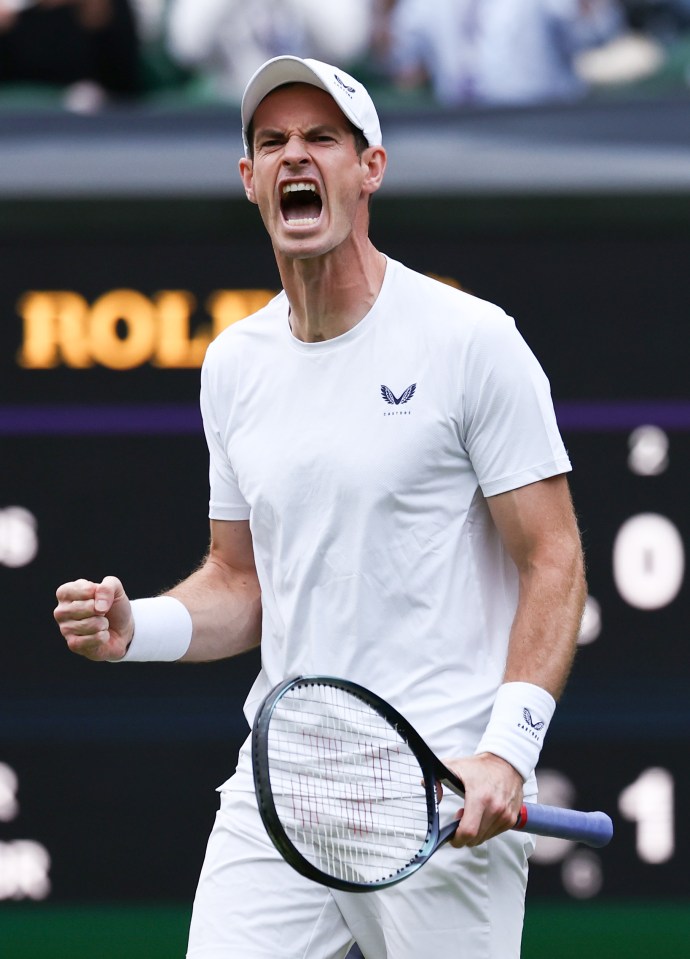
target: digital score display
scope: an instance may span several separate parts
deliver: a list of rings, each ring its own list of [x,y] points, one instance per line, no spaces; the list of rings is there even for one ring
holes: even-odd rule
[[[579,899],[600,896],[685,896],[690,885],[681,865],[690,840],[681,800],[690,783],[686,759],[690,736],[690,712],[687,695],[690,672],[687,650],[687,627],[690,617],[687,577],[687,555],[690,531],[685,492],[690,468],[690,431],[649,424],[625,430],[563,430],[573,463],[572,488],[586,550],[590,593],[572,678],[554,719],[540,763],[540,800],[557,804],[606,809],[614,818],[615,832],[611,846],[596,851],[553,840],[539,840],[533,861],[532,891],[547,894],[557,889]]]
[[[258,231],[199,243],[165,236],[146,240],[0,245],[5,269],[0,280],[0,307],[4,320],[0,357],[0,585],[6,610],[0,632],[0,899],[191,899],[216,805],[215,787],[229,775],[247,728],[240,708],[258,667],[257,655],[204,666],[90,664],[68,653],[52,620],[55,587],[68,578],[118,574],[132,595],[150,595],[174,584],[198,564],[207,549],[207,457],[198,411],[198,368],[207,342],[223,326],[262,303],[278,285],[270,250]],[[510,311],[549,374],[563,434],[573,463],[572,488],[586,549],[590,594],[575,667],[541,758],[541,801],[606,810],[614,817],[615,839],[602,851],[542,838],[532,860],[532,895],[583,899],[688,895],[688,829],[680,810],[689,782],[690,700],[687,479],[690,467],[690,408],[687,371],[689,335],[679,329],[690,294],[689,280],[669,283],[668,254],[690,256],[690,238],[624,239],[625,271],[612,253],[615,239],[596,230],[490,237],[449,229],[459,211],[434,209],[427,221],[420,213],[414,237],[401,239],[398,220],[381,202],[377,211],[380,247],[417,269],[449,277]]]

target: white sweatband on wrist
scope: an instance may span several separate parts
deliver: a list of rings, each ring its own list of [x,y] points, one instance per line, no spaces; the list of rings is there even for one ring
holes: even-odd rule
[[[554,698],[543,688],[530,683],[520,682],[509,682],[499,686],[489,722],[474,754],[489,752],[496,755],[510,763],[526,781],[536,767],[543,742],[556,706]]]
[[[162,596],[132,600],[131,605],[134,621],[134,634],[126,654],[119,662],[175,661],[180,659],[189,648],[192,637],[192,620],[189,612],[182,602],[171,596]]]

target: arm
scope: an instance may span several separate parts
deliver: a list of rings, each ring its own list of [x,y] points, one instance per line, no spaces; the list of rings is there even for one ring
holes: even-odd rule
[[[508,552],[518,568],[520,587],[518,607],[511,631],[504,681],[523,681],[542,686],[556,699],[561,695],[573,661],[586,594],[582,549],[566,476],[561,475],[489,498],[488,503],[490,511]]]
[[[183,604],[191,616],[192,640],[181,661],[209,661],[233,656],[260,644],[261,600],[248,521],[211,521],[211,542],[209,552],[202,566],[168,593]],[[135,625],[130,601],[117,577],[108,576],[99,584],[82,579],[60,586],[56,594],[58,601],[54,616],[71,651],[95,661],[116,661],[123,658],[132,640]]]
[[[582,549],[566,477],[561,475],[492,497],[487,500],[492,517],[519,574],[519,600],[511,630],[504,682],[525,682],[540,686],[557,699],[563,690],[574,656],[586,592]],[[467,797],[461,823],[453,841],[454,845],[475,845],[513,826],[522,803],[522,777],[507,761],[490,753],[483,753],[475,757],[447,762],[464,781]]]
[[[192,616],[193,632],[191,646],[181,661],[190,662],[210,661],[234,656],[259,645],[261,636],[261,595],[255,567],[252,540],[248,521],[227,521],[211,520],[211,548],[205,562],[198,570],[168,593],[183,602]]]

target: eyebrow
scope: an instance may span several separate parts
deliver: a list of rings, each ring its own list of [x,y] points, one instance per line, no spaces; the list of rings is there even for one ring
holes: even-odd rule
[[[316,124],[303,131],[306,137],[322,134],[322,133],[343,134],[348,131],[333,124]],[[266,127],[255,129],[255,140],[264,139],[280,139],[286,136],[285,130],[281,129]]]

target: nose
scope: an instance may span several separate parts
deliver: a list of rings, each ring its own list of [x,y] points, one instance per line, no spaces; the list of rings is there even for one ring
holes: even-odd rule
[[[296,133],[289,137],[285,144],[283,152],[283,161],[286,165],[301,164],[308,163],[310,159],[305,139]]]

